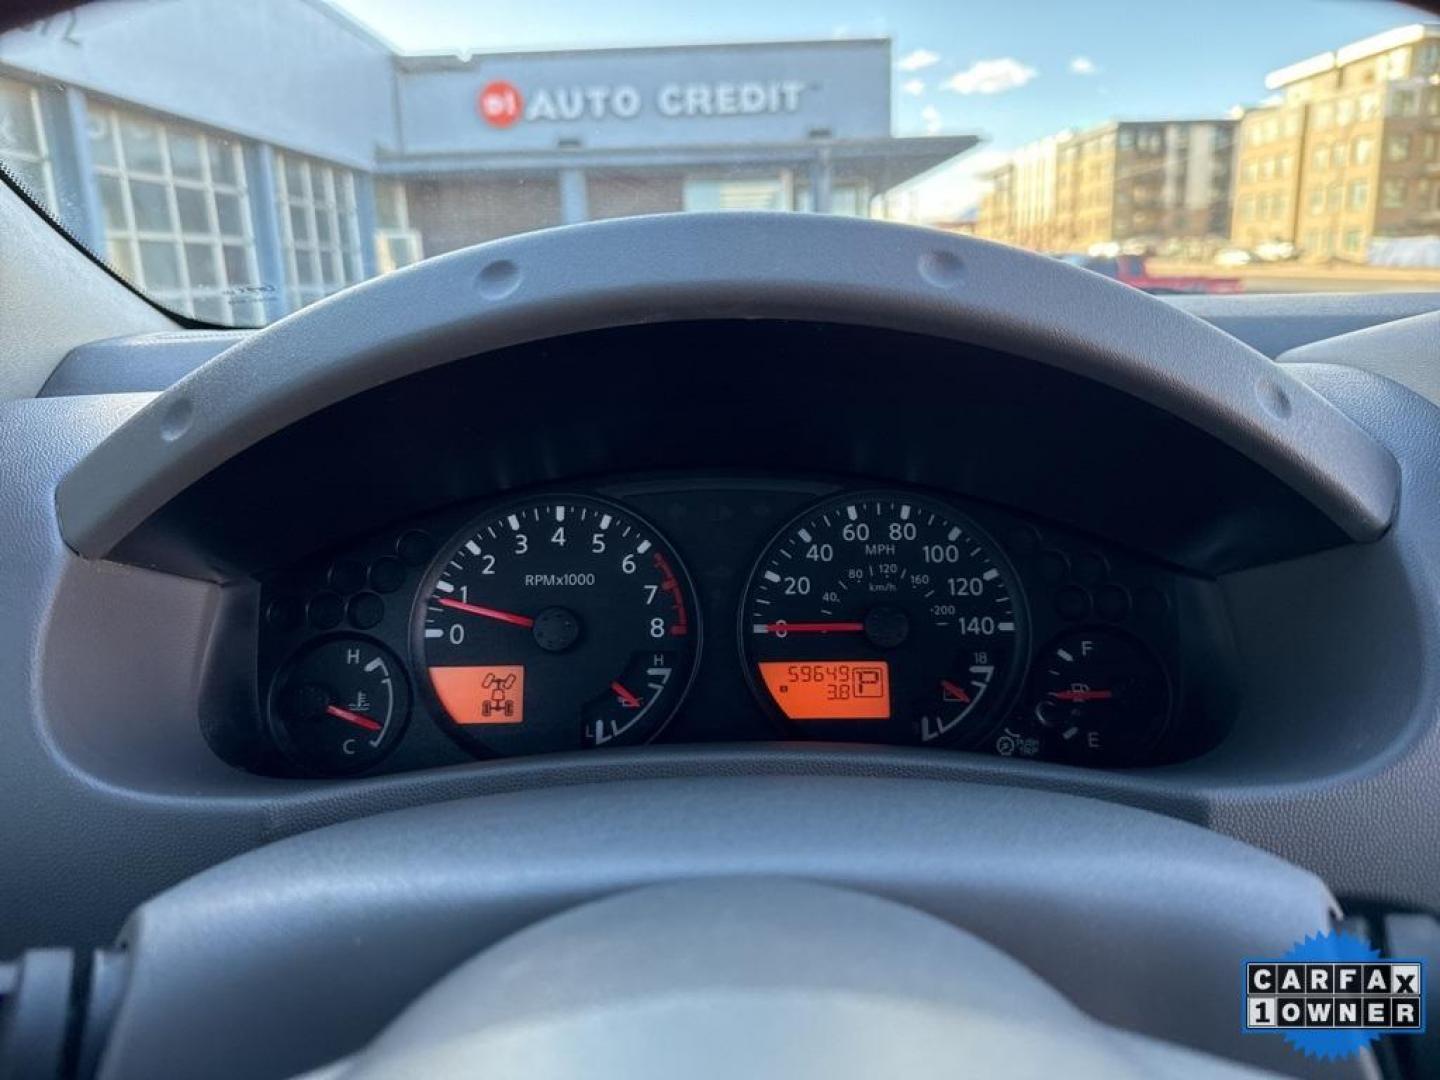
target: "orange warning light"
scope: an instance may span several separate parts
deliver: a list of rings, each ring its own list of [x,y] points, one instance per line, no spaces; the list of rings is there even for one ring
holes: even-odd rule
[[[772,697],[787,718],[798,721],[859,719],[882,720],[890,718],[889,682],[888,663],[884,661],[825,661],[809,662],[767,661],[759,663],[760,674]]]
[[[428,669],[437,696],[451,718],[459,725],[507,725],[523,723],[524,691],[524,665],[432,667]]]

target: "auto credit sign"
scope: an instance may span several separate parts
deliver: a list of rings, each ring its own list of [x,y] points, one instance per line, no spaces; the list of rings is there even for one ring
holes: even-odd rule
[[[690,119],[708,117],[773,115],[800,111],[808,85],[800,79],[665,82],[648,94],[633,84],[608,84],[539,86],[526,91],[510,80],[493,80],[482,87],[476,97],[476,110],[481,119],[494,128],[509,128],[520,122],[634,120],[647,109],[661,117]]]

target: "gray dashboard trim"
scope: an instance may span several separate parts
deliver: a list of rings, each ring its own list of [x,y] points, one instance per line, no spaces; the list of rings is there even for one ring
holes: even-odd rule
[[[1440,310],[1440,291],[1428,293],[1321,294],[1317,293],[1195,296],[1164,296],[1164,301],[1219,328],[1272,359],[1299,346],[1411,316]],[[164,391],[202,365],[257,332],[252,329],[176,331],[102,339],[75,347],[63,359],[37,396],[52,397]]]
[[[1352,332],[1292,349],[1281,356],[1279,361],[1289,364],[1319,364],[1348,366],[1383,376],[1409,387],[1432,401],[1440,402],[1440,312],[1432,312]]]
[[[1173,306],[1101,277],[1043,257],[984,241],[870,221],[792,214],[696,214],[631,218],[526,234],[436,258],[347,290],[254,334],[175,384],[119,428],[65,477],[56,496],[65,541],[81,556],[102,558],[161,506],[232,456],[291,423],[356,393],[436,365],[531,340],[604,327],[695,318],[795,318],[918,332],[1025,356],[1108,384],[1180,417],[1254,460],[1300,493],[1354,540],[1374,540],[1391,524],[1398,495],[1399,466],[1387,451],[1329,403],[1257,352]]]
[[[1268,356],[1285,360],[1282,354],[1307,344],[1374,326],[1440,310],[1440,291],[1417,293],[1342,293],[1250,294],[1203,296],[1176,296],[1167,298],[1171,304],[1221,329]]]

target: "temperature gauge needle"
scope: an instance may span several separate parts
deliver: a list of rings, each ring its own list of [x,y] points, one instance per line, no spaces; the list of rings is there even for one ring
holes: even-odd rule
[[[345,722],[372,732],[378,732],[383,730],[383,725],[364,715],[331,704],[326,706],[326,713]]]
[[[1113,698],[1114,694],[1112,690],[1075,689],[1063,691],[1050,691],[1050,696],[1058,700],[1069,702],[1080,702],[1109,700]]]
[[[532,628],[535,622],[533,618],[513,613],[469,603],[445,597],[437,597],[437,602],[442,606],[467,613],[527,628]]]
[[[629,708],[639,708],[641,704],[641,700],[617,681],[612,681],[610,688],[616,695],[623,705]]]

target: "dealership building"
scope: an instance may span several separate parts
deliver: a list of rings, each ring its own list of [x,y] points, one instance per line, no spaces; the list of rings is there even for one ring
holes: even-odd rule
[[[221,322],[264,322],[370,275],[479,241],[537,228],[633,214],[686,210],[775,209],[867,215],[874,197],[974,146],[974,137],[899,138],[891,136],[891,45],[887,38],[486,54],[404,55],[325,0],[188,0],[183,5],[113,0],[0,37],[0,162],[42,203],[138,286],[186,313]]]

